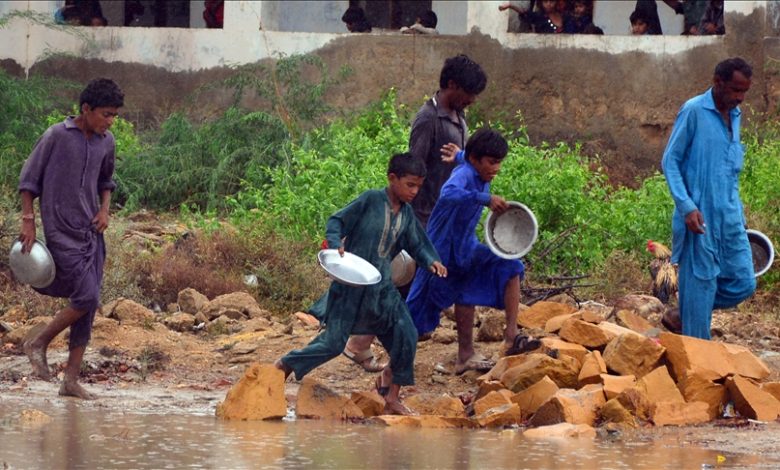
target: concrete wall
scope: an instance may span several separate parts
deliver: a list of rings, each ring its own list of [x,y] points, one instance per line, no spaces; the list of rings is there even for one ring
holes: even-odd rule
[[[90,39],[16,19],[0,31],[0,44],[14,45],[0,49],[0,64],[14,72],[50,74],[82,82],[99,75],[114,77],[127,92],[125,114],[143,126],[151,126],[186,103],[192,92],[204,84],[212,84],[232,74],[230,66],[267,60],[281,54],[316,53],[334,70],[346,64],[355,72],[346,82],[334,88],[326,99],[344,113],[365,106],[391,87],[397,88],[400,100],[416,110],[423,97],[436,91],[441,64],[446,57],[465,52],[481,63],[489,75],[489,85],[472,110],[485,117],[511,117],[521,112],[533,140],[581,141],[588,152],[601,154],[611,175],[625,183],[656,168],[677,111],[683,101],[709,87],[714,65],[727,56],[742,55],[754,65],[755,74],[747,105],[749,118],[777,110],[780,97],[780,40],[777,36],[779,10],[776,4],[760,1],[726,2],[726,36],[717,37],[687,37],[675,35],[648,37],[618,36],[553,36],[507,33],[508,18],[497,11],[501,1],[454,2],[444,19],[454,26],[459,20],[470,34],[427,37],[392,34],[361,34],[271,31],[268,26],[284,24],[282,4],[274,2],[226,1],[224,30],[165,28],[75,28]],[[197,105],[188,108],[195,116],[213,116],[229,102],[229,92],[217,91],[199,97]],[[47,2],[9,2],[23,7],[46,11]],[[74,55],[45,58],[53,50],[69,52]],[[310,5],[324,15],[325,6]],[[669,8],[659,2],[659,12]],[[7,12],[9,1],[0,4]],[[249,101],[248,106],[262,105]]]

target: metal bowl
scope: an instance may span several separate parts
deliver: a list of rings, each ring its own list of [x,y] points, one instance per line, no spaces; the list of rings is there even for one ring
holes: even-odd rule
[[[37,240],[34,243],[29,253],[22,253],[22,241],[16,240],[12,245],[9,255],[9,264],[16,279],[20,282],[36,288],[44,288],[49,286],[54,280],[56,273],[56,269],[54,261],[49,251],[43,243]]]
[[[519,259],[530,251],[538,236],[538,224],[534,214],[528,207],[521,203],[513,201],[508,201],[510,208],[506,211],[499,215],[492,211],[488,214],[485,224],[485,241],[489,248],[498,256],[505,259]]]
[[[364,259],[349,252],[345,252],[343,257],[340,256],[337,249],[323,249],[318,254],[318,259],[321,266],[328,274],[331,278],[340,283],[356,287],[372,285],[379,283],[382,278],[381,274],[376,267]]]
[[[772,242],[766,235],[759,231],[751,229],[747,229],[747,234],[752,253],[752,257],[755,274],[755,277],[759,277],[768,271],[774,262],[774,248]]]
[[[416,268],[416,262],[405,250],[401,250],[393,259],[390,266],[391,272],[391,279],[394,286],[401,287],[410,283],[414,279]]]

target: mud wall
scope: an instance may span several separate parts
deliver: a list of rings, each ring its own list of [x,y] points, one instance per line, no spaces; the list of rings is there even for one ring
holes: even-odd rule
[[[776,24],[777,9],[771,16],[761,7],[746,15],[730,11],[726,19],[728,34],[691,48],[685,37],[666,38],[662,51],[646,38],[625,37],[632,47],[612,47],[620,37],[587,37],[586,47],[578,47],[571,41],[567,47],[540,47],[535,35],[516,35],[508,45],[477,31],[465,36],[411,37],[392,35],[339,36],[315,51],[333,71],[346,64],[354,71],[347,81],[333,89],[327,100],[342,112],[354,111],[379,98],[390,87],[396,88],[400,101],[416,109],[424,97],[436,91],[442,60],[457,53],[467,53],[485,67],[490,83],[475,107],[483,117],[505,119],[521,112],[532,140],[581,142],[586,152],[600,155],[613,180],[627,184],[659,167],[661,155],[679,106],[687,99],[708,89],[716,62],[739,54],[754,65],[753,86],[746,105],[748,119],[764,119],[777,108],[780,96],[780,38],[765,36]],[[36,63],[29,72],[58,76],[83,83],[93,76],[112,76],[127,92],[125,115],[144,128],[155,126],[172,111],[186,105],[196,117],[209,117],[228,104],[230,93],[215,91],[192,98],[193,90],[231,75],[230,68],[218,67],[197,71],[173,72],[154,66],[92,59],[52,58]],[[263,106],[258,102],[247,102],[248,106]]]

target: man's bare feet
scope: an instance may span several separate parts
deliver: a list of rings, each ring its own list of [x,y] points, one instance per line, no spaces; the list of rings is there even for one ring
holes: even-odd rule
[[[33,341],[26,341],[23,345],[23,350],[30,361],[34,374],[44,381],[51,381],[51,374],[47,363],[46,354],[46,349],[35,345]]]
[[[283,371],[285,375],[285,381],[289,376],[294,371],[279,358],[274,362],[274,366],[278,369]]]
[[[59,391],[59,395],[64,396],[71,396],[79,398],[86,400],[93,400],[97,398],[97,396],[88,391],[84,388],[76,381],[68,380],[64,380],[61,386]]]

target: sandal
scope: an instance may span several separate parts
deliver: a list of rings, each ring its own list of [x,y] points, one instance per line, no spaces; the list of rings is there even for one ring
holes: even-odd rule
[[[355,353],[345,348],[342,354],[346,357],[362,367],[367,372],[381,372],[385,367],[385,365],[378,362],[370,349],[360,352]]]
[[[540,340],[531,337],[518,334],[514,339],[511,347],[510,347],[505,351],[504,356],[510,356],[522,354],[540,348],[542,344]]]
[[[493,368],[496,364],[494,361],[490,360],[479,354],[475,354],[463,364],[455,364],[454,371],[455,375],[460,375],[469,370],[472,370],[480,372],[486,372]]]

